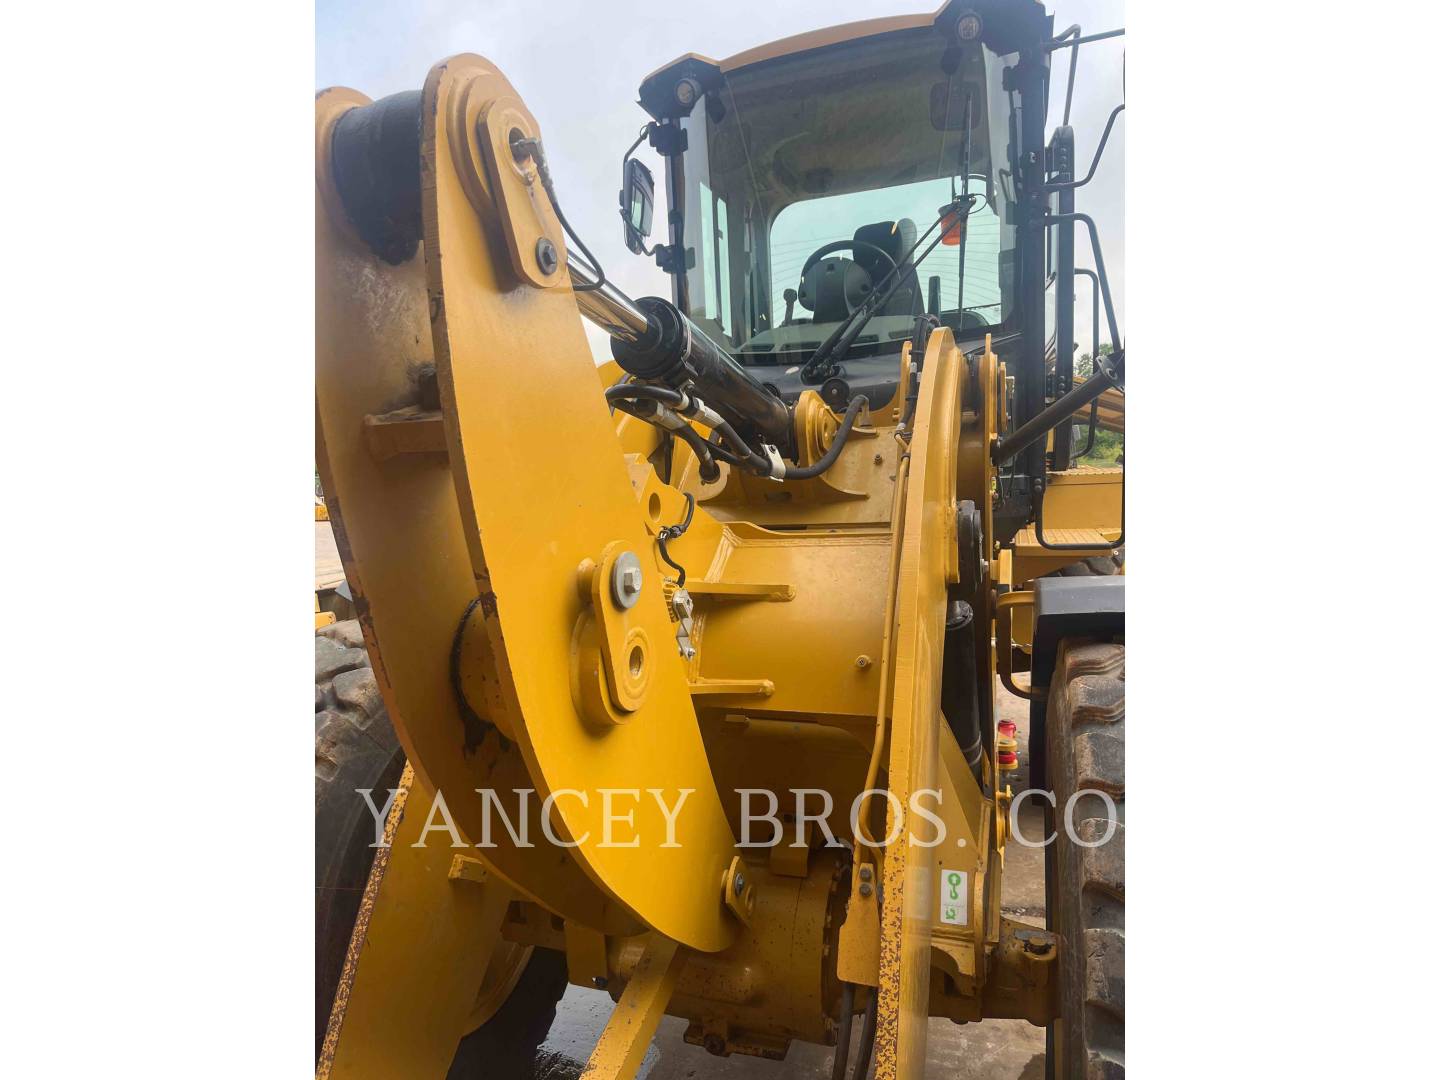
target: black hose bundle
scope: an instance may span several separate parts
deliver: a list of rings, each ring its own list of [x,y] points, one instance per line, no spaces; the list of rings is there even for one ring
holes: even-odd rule
[[[710,482],[719,475],[713,459],[717,457],[736,467],[746,468],[760,476],[772,476],[782,480],[815,478],[827,471],[838,459],[861,413],[868,405],[868,399],[862,395],[852,399],[830,445],[820,459],[808,466],[787,465],[779,459],[756,451],[741,437],[732,424],[712,412],[691,395],[671,388],[644,383],[620,382],[604,391],[607,402],[653,424],[665,408],[684,416],[693,416],[703,412],[719,441],[704,439],[686,422],[660,424],[687,442],[700,460],[701,479]],[[639,401],[652,402],[652,412],[647,414],[634,407]]]

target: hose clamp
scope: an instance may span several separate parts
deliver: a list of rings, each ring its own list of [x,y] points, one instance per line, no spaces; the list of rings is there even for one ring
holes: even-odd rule
[[[783,480],[786,473],[786,464],[778,449],[773,445],[761,442],[761,450],[770,462],[769,478],[778,482]]]

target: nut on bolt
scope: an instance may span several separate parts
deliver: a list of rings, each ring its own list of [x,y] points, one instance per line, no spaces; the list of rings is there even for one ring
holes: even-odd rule
[[[543,274],[548,275],[555,273],[559,264],[558,253],[554,244],[550,239],[542,236],[536,243],[535,255],[538,266]]]
[[[740,857],[734,856],[722,877],[721,890],[725,906],[744,923],[748,925],[751,921],[755,906],[755,890],[746,878],[744,865]]]
[[[622,608],[629,609],[635,605],[642,590],[643,582],[643,573],[639,560],[633,552],[625,551],[616,558],[612,567],[611,580],[612,595],[616,604]]]

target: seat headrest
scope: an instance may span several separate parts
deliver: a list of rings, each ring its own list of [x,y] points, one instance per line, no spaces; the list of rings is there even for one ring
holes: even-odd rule
[[[903,218],[898,221],[883,221],[865,225],[855,230],[853,237],[855,241],[873,244],[885,251],[898,264],[904,255],[909,252],[915,241],[916,235],[916,225],[910,218]],[[890,271],[891,265],[869,248],[858,248],[853,253],[854,258],[876,281]]]

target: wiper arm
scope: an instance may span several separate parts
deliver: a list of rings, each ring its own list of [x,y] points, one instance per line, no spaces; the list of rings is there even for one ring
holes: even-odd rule
[[[852,343],[878,310],[888,302],[903,280],[901,273],[906,267],[914,271],[940,242],[949,230],[943,230],[918,258],[911,262],[915,251],[941,223],[959,214],[963,225],[978,197],[973,195],[962,195],[943,207],[932,223],[859,308],[836,327],[829,337],[820,345],[801,371],[802,382],[809,384],[818,383],[829,377]]]

